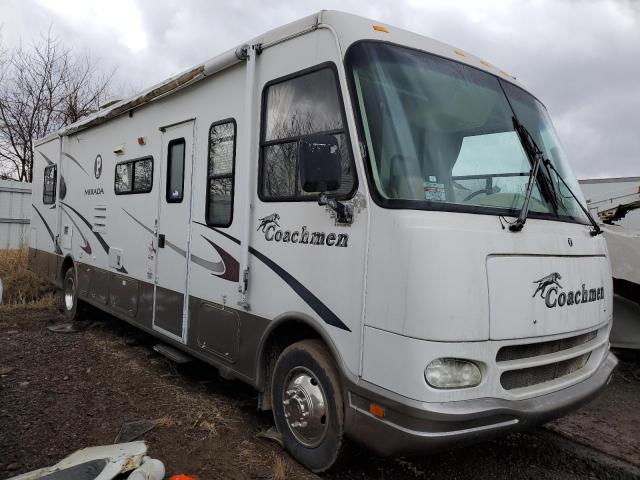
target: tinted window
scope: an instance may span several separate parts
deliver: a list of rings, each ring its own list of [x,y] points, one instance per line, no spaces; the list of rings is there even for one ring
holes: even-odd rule
[[[299,179],[298,154],[300,139],[307,135],[318,133],[328,133],[335,136],[340,146],[343,170],[341,188],[335,192],[338,198],[348,197],[354,189],[355,173],[349,151],[337,81],[334,70],[326,67],[266,86],[263,99],[264,111],[261,148],[261,178],[260,193],[263,200],[287,200],[316,199],[320,192],[314,193],[302,192]]]
[[[235,152],[236,134],[236,125],[234,120],[225,120],[225,121],[213,124],[210,129],[209,136],[207,187],[207,202],[206,221],[209,226],[227,227],[232,223]]]
[[[57,165],[53,165],[45,167],[44,172],[43,199],[43,205],[51,204],[55,203],[56,193],[57,169]]]
[[[150,156],[142,159],[132,160],[116,164],[115,179],[115,184],[114,188],[116,194],[124,194],[147,193],[151,191],[153,179],[153,160]]]
[[[168,167],[166,201],[170,203],[180,203],[183,199],[184,177],[185,143],[184,138],[170,141],[168,149]]]

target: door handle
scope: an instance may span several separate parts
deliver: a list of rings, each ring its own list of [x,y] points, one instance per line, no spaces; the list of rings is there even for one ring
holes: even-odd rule
[[[165,234],[159,234],[158,237],[158,248],[164,248],[165,246]]]

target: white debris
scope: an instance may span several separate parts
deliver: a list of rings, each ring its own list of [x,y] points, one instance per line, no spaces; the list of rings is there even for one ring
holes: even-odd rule
[[[159,460],[148,457],[144,457],[142,465],[132,472],[128,478],[128,480],[162,480],[165,475],[165,468],[163,463]]]
[[[20,475],[7,480],[37,480],[55,473],[61,473],[68,469],[72,469],[77,474],[85,465],[88,471],[93,471],[98,464],[102,468],[96,472],[95,480],[110,480],[122,473],[130,472],[140,466],[148,448],[143,440],[134,442],[86,448],[73,453],[55,465]],[[153,480],[157,477],[148,477]]]

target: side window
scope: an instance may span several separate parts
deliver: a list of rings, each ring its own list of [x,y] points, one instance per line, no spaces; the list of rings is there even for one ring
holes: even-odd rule
[[[236,126],[235,120],[231,119],[215,123],[210,127],[209,136],[206,211],[206,223],[210,226],[227,227],[232,223],[233,209],[234,170],[235,162]]]
[[[116,164],[114,190],[117,195],[143,193],[147,193],[152,190],[153,174],[153,161],[152,157],[145,157],[145,158],[127,161]]]
[[[261,172],[259,190],[261,200],[267,201],[290,200],[317,200],[317,193],[304,192],[301,187],[299,178],[298,155],[300,139],[311,134],[324,133],[334,135],[338,142],[342,159],[342,182],[335,196],[340,199],[350,198],[356,186],[355,170],[350,154],[337,78],[333,69],[329,67],[322,67],[313,71],[301,74],[292,78],[276,81],[266,85],[263,94],[263,111],[261,145]]]
[[[183,201],[184,178],[185,152],[185,142],[184,138],[170,140],[168,147],[167,172],[166,201],[169,203],[179,203]]]
[[[45,167],[44,172],[43,197],[43,204],[47,205],[55,203],[56,195],[57,171],[57,165],[52,165]]]

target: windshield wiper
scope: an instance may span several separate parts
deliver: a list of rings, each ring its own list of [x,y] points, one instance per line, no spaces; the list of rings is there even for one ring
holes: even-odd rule
[[[581,209],[585,214],[591,223],[593,228],[590,232],[590,236],[596,236],[602,233],[602,230],[596,221],[585,206],[582,204],[561,175],[550,160],[544,159],[544,163],[547,168],[551,168],[567,189]]]
[[[562,182],[591,223],[593,228],[590,232],[591,237],[603,233],[601,229],[586,207],[582,204],[555,167],[549,159],[545,159],[542,152],[536,143],[531,134],[518,120],[515,116],[512,117],[514,128],[517,133],[521,143],[532,165],[526,190],[525,201],[518,217],[513,223],[509,225],[509,230],[513,232],[518,232],[522,230],[528,216],[529,206],[534,184],[541,164],[543,163],[547,168],[551,168]],[[555,188],[550,193],[555,207],[557,203]]]
[[[516,132],[528,158],[532,165],[529,175],[525,197],[523,205],[517,218],[514,222],[509,225],[509,230],[513,232],[518,232],[522,230],[525,224],[528,214],[530,201],[540,165],[544,162],[543,154],[526,128],[514,116],[512,117],[514,128]]]

